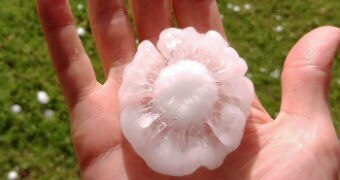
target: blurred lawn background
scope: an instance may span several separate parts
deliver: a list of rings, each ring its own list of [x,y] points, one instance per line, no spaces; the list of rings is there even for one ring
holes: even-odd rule
[[[36,12],[35,1],[13,0],[15,1],[0,0],[0,116],[0,179],[7,179],[7,173],[12,170],[18,171],[20,179],[79,179],[75,156],[70,138],[69,119],[67,110],[52,67]],[[336,0],[307,0],[301,1],[287,0],[283,1],[277,0],[256,0],[252,1],[236,0],[218,0],[230,44],[238,50],[241,56],[247,60],[249,67],[249,75],[254,82],[258,95],[271,115],[275,116],[279,109],[281,92],[280,87],[280,74],[285,57],[289,50],[303,34],[319,26],[326,25],[340,26],[340,2]],[[94,65],[99,80],[103,83],[103,75],[98,57],[92,37],[87,16],[86,0],[71,0],[77,25],[84,28],[86,33],[81,38]],[[340,133],[340,76],[340,68],[339,63],[335,63],[331,92],[331,107],[333,119],[338,133]],[[39,103],[36,96],[39,90],[47,91],[50,101],[46,104]],[[19,104],[23,110],[19,113],[14,113],[11,108],[15,104]],[[43,114],[48,109],[54,110],[54,114],[48,117]]]

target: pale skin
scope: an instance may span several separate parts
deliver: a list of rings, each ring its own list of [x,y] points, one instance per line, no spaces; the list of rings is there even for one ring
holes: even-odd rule
[[[69,4],[67,0],[38,0],[38,10],[48,46],[70,113],[72,136],[80,170],[81,178],[85,180],[100,179],[106,180],[141,179],[180,179],[269,180],[299,180],[303,179],[316,180],[332,180],[338,178],[339,158],[339,147],[329,110],[329,91],[331,76],[331,68],[340,44],[340,29],[333,27],[324,27],[318,28],[304,35],[291,50],[286,58],[282,75],[282,101],[280,111],[275,121],[270,117],[257,98],[252,103],[251,114],[247,122],[245,133],[240,147],[226,158],[222,166],[212,171],[202,168],[190,176],[180,177],[173,177],[160,174],[151,170],[138,155],[137,156],[121,133],[119,122],[118,101],[117,93],[120,85],[121,73],[124,65],[131,60],[135,52],[134,37],[131,24],[124,5],[124,0],[88,0],[90,21],[93,34],[106,76],[106,83],[100,84],[96,79],[94,71],[77,34]],[[172,26],[171,8],[173,8],[179,27],[194,26],[200,33],[212,29],[219,32],[225,37],[224,30],[215,0],[173,0],[172,5],[166,0],[130,0],[136,29],[140,41],[147,39],[156,42],[160,31]]]

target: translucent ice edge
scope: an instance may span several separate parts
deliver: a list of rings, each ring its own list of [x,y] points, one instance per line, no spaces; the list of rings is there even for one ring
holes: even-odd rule
[[[168,28],[161,33],[156,48],[150,41],[144,41],[140,43],[136,54],[132,61],[125,69],[122,83],[119,93],[121,128],[123,133],[138,155],[143,158],[149,167],[157,172],[174,176],[182,176],[191,174],[198,168],[203,166],[209,169],[215,169],[222,164],[226,156],[238,147],[243,136],[245,124],[250,112],[250,105],[254,97],[254,90],[252,82],[245,75],[247,68],[246,63],[233,48],[231,48],[221,35],[213,30],[201,35],[192,27],[184,29]]]

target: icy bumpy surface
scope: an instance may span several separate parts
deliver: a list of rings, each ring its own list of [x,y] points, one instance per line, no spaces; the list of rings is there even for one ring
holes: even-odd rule
[[[150,41],[144,41],[139,45],[138,50],[132,62],[126,67],[121,88],[119,93],[121,126],[123,133],[135,150],[146,162],[151,169],[161,173],[176,176],[181,176],[191,174],[198,168],[202,166],[212,169],[219,167],[223,162],[226,155],[235,150],[239,145],[243,135],[245,123],[249,115],[251,102],[254,96],[254,90],[251,81],[244,76],[247,70],[247,66],[244,60],[240,58],[235,50],[228,46],[227,42],[216,31],[210,31],[205,34],[198,33],[192,28],[181,29],[171,28],[163,31],[157,44],[157,49]]]

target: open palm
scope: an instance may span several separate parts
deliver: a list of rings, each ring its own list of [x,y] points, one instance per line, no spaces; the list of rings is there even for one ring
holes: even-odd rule
[[[135,52],[134,37],[125,6],[125,0],[89,0],[89,6],[91,26],[107,79],[104,84],[98,83],[89,59],[84,50],[77,34],[69,4],[67,0],[38,0],[38,10],[55,68],[67,102],[71,116],[72,137],[77,155],[82,179],[134,179],[138,180],[159,179],[175,179],[177,178],[156,173],[149,169],[141,158],[136,155],[122,135],[119,124],[118,101],[118,91],[121,79],[121,75],[124,65],[131,60]],[[282,76],[282,89],[283,93],[281,111],[274,122],[256,98],[253,103],[251,109],[251,114],[246,125],[245,135],[239,148],[227,157],[221,167],[212,171],[201,168],[190,176],[182,177],[177,179],[238,179],[242,180],[251,179],[287,179],[291,180],[312,179],[338,179],[338,157],[339,149],[335,131],[331,119],[328,106],[328,94],[331,75],[331,66],[340,43],[340,30],[333,27],[321,27],[307,34],[296,44],[287,57]],[[193,26],[199,31],[203,32],[213,29],[225,36],[223,27],[215,0],[175,0],[171,2],[167,0],[131,0],[132,9],[139,40],[148,39],[155,43],[160,32],[164,29],[172,26],[172,17],[171,13],[173,8],[179,27]]]

